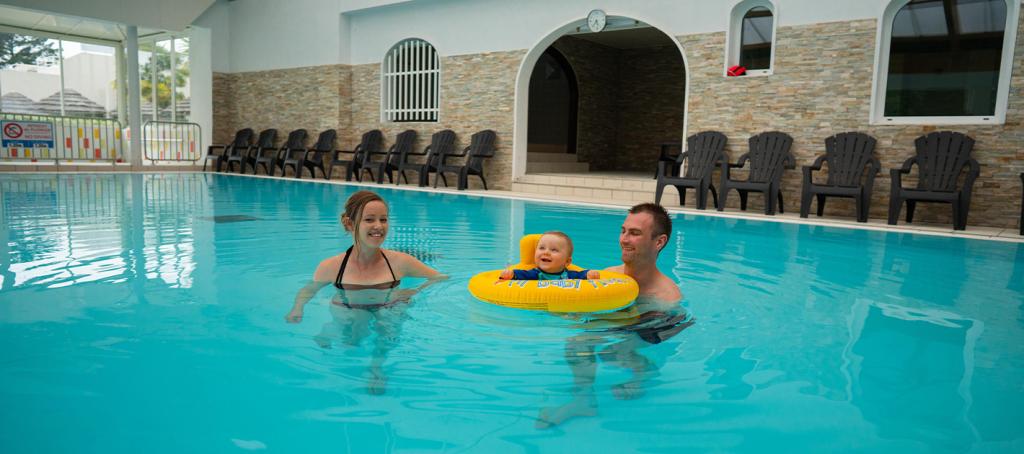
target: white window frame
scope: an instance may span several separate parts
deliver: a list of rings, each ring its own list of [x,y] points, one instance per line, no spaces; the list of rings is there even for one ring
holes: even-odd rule
[[[900,125],[958,125],[981,124],[1005,124],[1016,39],[1017,32],[1020,0],[1003,0],[1006,4],[1006,20],[995,107],[995,114],[987,116],[923,116],[885,117],[884,112],[892,28],[895,16],[911,0],[892,0],[883,11],[877,27],[874,73],[869,117],[869,123],[875,125],[887,124]]]
[[[381,122],[394,123],[426,122],[435,123],[441,121],[441,76],[442,72],[440,53],[429,41],[421,38],[407,38],[398,42],[387,51],[381,63],[380,102]],[[399,54],[418,62],[411,71],[402,72],[393,70]],[[414,96],[409,97],[410,90],[414,91],[432,89],[433,96],[422,106],[422,100]],[[391,102],[397,82],[405,84],[404,99]],[[402,80],[396,77],[404,74],[421,77]],[[429,60],[430,55],[422,45],[428,46],[433,52],[433,61]],[[429,75],[436,75],[431,86]]]
[[[771,0],[745,0],[736,4],[731,10],[726,39],[726,54],[723,69],[723,77],[729,77],[727,73],[729,67],[739,64],[742,42],[742,22],[747,13],[753,8],[760,7],[768,9],[772,15],[772,30],[770,63],[768,69],[754,70],[747,70],[745,75],[740,77],[753,76],[766,76],[774,74],[777,37],[777,32],[779,21],[778,9]]]

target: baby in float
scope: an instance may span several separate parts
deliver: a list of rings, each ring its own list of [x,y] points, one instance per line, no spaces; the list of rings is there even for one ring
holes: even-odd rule
[[[600,272],[596,270],[583,270],[575,271],[567,268],[572,261],[573,245],[568,235],[559,231],[548,231],[540,236],[534,254],[534,261],[535,267],[531,269],[505,269],[499,276],[499,280],[552,280],[575,279],[600,279]]]

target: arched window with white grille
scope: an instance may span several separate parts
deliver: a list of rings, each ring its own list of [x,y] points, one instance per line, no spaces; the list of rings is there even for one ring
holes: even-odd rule
[[[382,65],[382,105],[383,121],[398,122],[438,122],[440,100],[440,64],[438,55],[432,44],[420,39],[407,39],[395,45],[387,54]]]

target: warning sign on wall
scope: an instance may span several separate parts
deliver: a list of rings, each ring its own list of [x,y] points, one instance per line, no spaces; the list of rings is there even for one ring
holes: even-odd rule
[[[2,130],[2,147],[7,148],[11,147],[18,148],[54,148],[54,129],[52,123],[48,122],[34,121],[22,121],[4,120],[0,122],[0,130]]]

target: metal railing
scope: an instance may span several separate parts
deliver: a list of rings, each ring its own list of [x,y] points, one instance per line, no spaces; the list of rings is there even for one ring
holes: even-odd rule
[[[145,159],[152,161],[197,161],[203,157],[201,147],[202,142],[201,127],[197,123],[185,122],[159,121],[149,120],[142,126],[142,142]]]
[[[0,113],[0,119],[5,128],[13,128],[4,132],[4,142],[0,144],[0,160],[32,162],[49,161],[59,164],[63,161],[68,162],[124,162],[124,153],[123,128],[119,121],[110,119],[79,117]],[[33,127],[38,131],[44,131],[49,124],[51,143],[44,140],[22,141],[10,139],[18,130]]]

